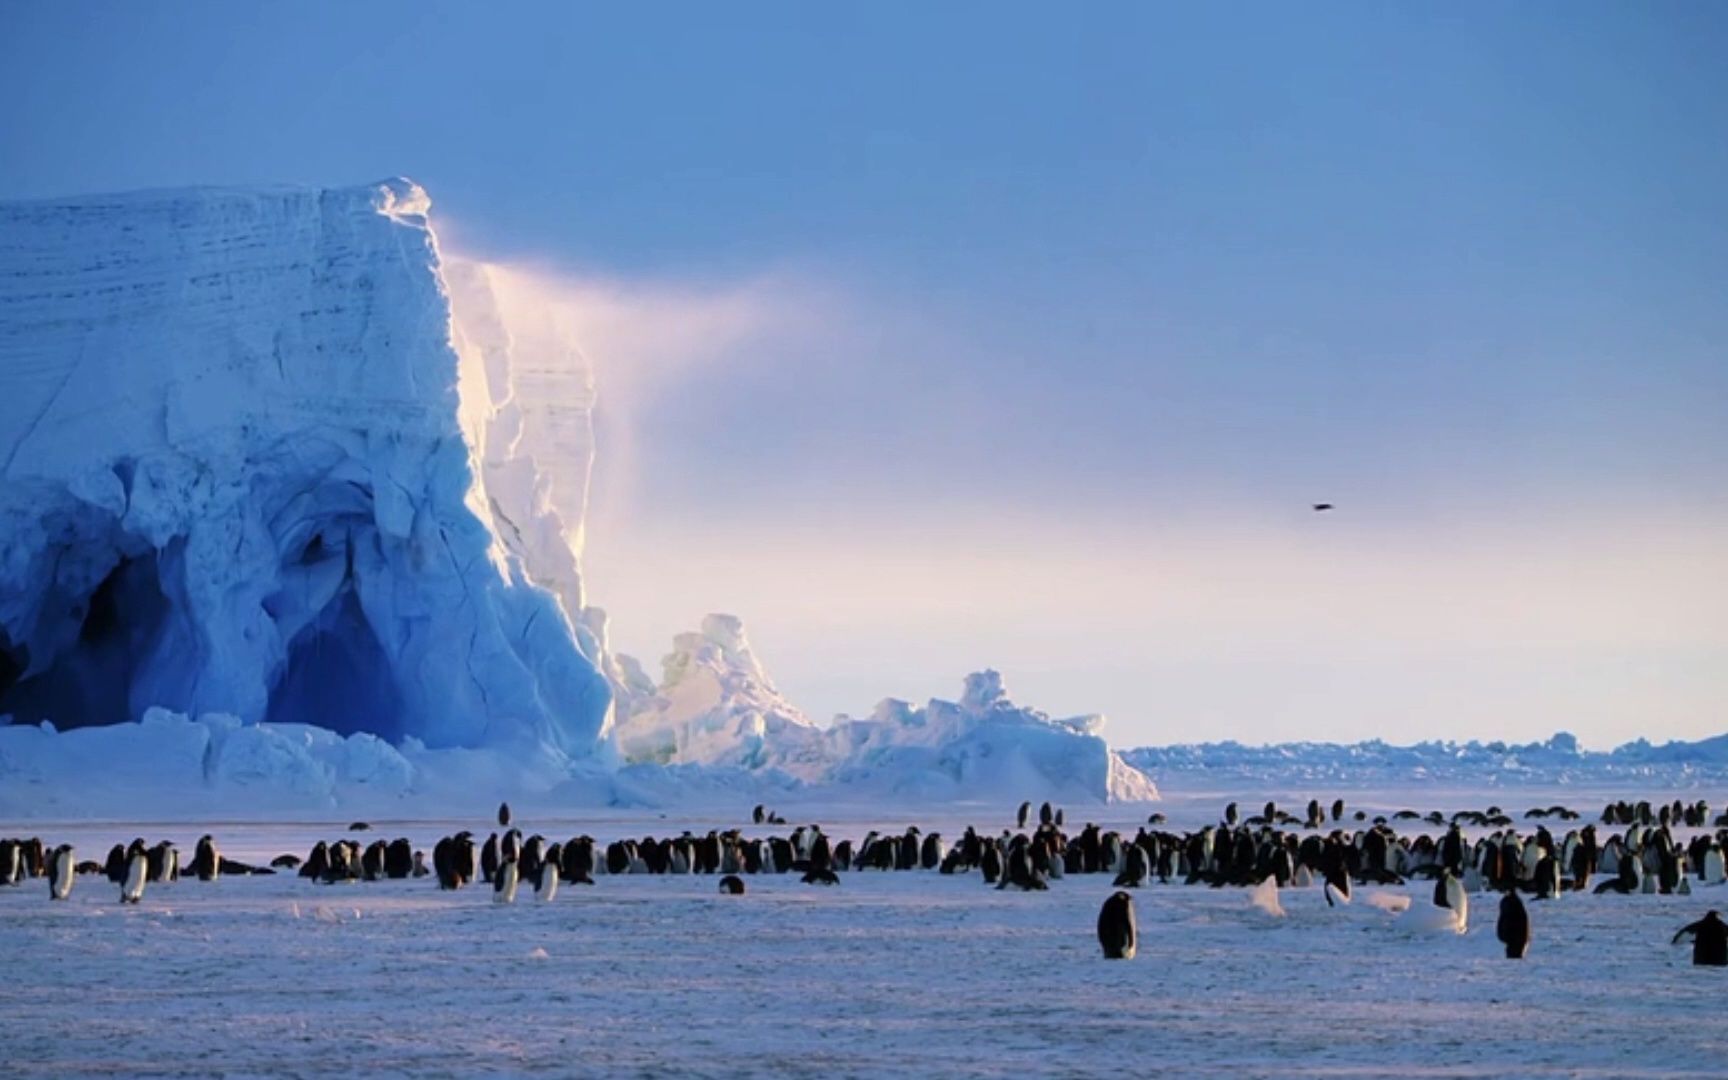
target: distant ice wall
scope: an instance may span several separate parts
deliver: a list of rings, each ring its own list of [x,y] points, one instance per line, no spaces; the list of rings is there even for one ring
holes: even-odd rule
[[[423,191],[405,179],[346,189],[193,189],[0,205],[0,715],[73,727],[137,719],[151,706],[418,739],[433,747],[516,746],[583,756],[604,748],[612,697],[582,599],[575,558],[592,449],[584,374],[519,350],[504,312],[488,309],[469,269],[447,290]],[[550,484],[535,462],[555,454],[580,481]],[[529,408],[523,384],[550,380],[556,405]],[[474,300],[452,327],[451,291]],[[469,377],[479,360],[485,393]]]

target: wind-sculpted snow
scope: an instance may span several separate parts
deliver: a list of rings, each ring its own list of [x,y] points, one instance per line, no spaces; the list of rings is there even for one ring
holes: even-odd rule
[[[149,707],[317,727],[439,747],[508,746],[523,754],[587,755],[602,747],[611,696],[580,614],[581,594],[571,545],[586,490],[588,396],[564,392],[555,407],[524,407],[517,387],[565,371],[561,391],[585,385],[582,371],[513,353],[508,320],[488,302],[483,268],[460,275],[470,306],[456,331],[422,190],[404,180],[351,189],[191,190],[0,205],[0,650],[0,716],[73,728],[139,719]],[[538,458],[579,457],[580,476],[556,486],[536,474]]]
[[[618,724],[619,749],[631,762],[715,766],[779,774],[810,785],[830,785],[932,801],[992,795],[1012,799],[1039,797],[1138,801],[1158,798],[1156,786],[1114,754],[1100,735],[1105,718],[1095,715],[1060,719],[1010,702],[998,673],[989,670],[968,676],[960,702],[933,700],[921,708],[892,698],[882,701],[868,719],[837,718],[828,729],[816,726],[774,688],[750,648],[741,622],[731,615],[709,615],[700,632],[680,635],[665,660],[665,677],[658,688],[636,687],[635,706]]]
[[[1294,743],[1255,747],[1229,742],[1145,747],[1122,752],[1123,759],[1167,784],[1193,785],[1263,781],[1281,784],[1318,783],[1356,787],[1376,787],[1412,783],[1461,784],[1473,787],[1588,784],[1645,784],[1679,789],[1728,781],[1728,734],[1700,741],[1653,745],[1643,738],[1606,752],[1581,750],[1574,736],[1560,732],[1545,742],[1529,744],[1426,742],[1400,747],[1378,740],[1352,744]]]

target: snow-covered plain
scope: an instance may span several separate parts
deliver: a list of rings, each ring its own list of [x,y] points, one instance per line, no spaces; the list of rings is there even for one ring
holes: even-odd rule
[[[565,885],[551,904],[496,905],[485,887],[442,893],[430,879],[326,887],[285,875],[151,886],[139,907],[122,907],[105,878],[81,877],[68,903],[50,903],[44,882],[0,891],[0,954],[14,958],[0,991],[0,1034],[8,1075],[252,1075],[497,1073],[571,1075],[1119,1075],[1139,1072],[1471,1076],[1720,1076],[1728,1066],[1728,1032],[1719,1017],[1728,971],[1691,967],[1688,947],[1668,944],[1676,928],[1728,900],[1728,889],[1699,887],[1692,896],[1570,896],[1529,904],[1536,942],[1527,961],[1507,962],[1493,936],[1493,900],[1480,895],[1467,934],[1414,933],[1400,925],[1389,896],[1425,904],[1430,886],[1358,890],[1355,905],[1329,910],[1317,888],[1284,890],[1278,918],[1251,904],[1247,890],[1159,884],[1135,891],[1142,939],[1134,961],[1104,962],[1092,934],[1109,876],[1067,876],[1045,893],[996,892],[971,874],[845,872],[837,889],[801,885],[795,875],[749,877],[747,896],[719,897],[713,877],[602,877],[592,888]],[[175,839],[188,853],[198,832],[213,830],[229,857],[255,862],[345,834],[346,821],[284,825],[31,824],[46,839],[73,841],[87,858],[134,834]],[[747,812],[703,817],[602,815],[521,823],[552,838],[585,832],[604,839],[747,825]],[[832,836],[859,838],[870,828],[1010,827],[1011,806],[915,810],[885,821],[857,808],[821,816]],[[485,820],[376,823],[362,838],[406,836],[419,848],[461,826],[487,832]],[[1216,801],[1172,798],[1159,808],[1178,829],[1216,820]],[[1132,829],[1140,810],[1101,808],[1099,823]],[[1364,805],[1373,813],[1403,805],[1390,799]]]

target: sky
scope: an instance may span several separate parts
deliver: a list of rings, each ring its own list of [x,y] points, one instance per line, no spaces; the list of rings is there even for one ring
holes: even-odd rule
[[[611,611],[614,644],[656,668],[672,637],[715,609],[739,614],[778,686],[816,718],[866,713],[880,697],[955,697],[968,670],[997,667],[1017,700],[1059,715],[1104,712],[1118,745],[1206,740],[1543,738],[1564,728],[1592,747],[1728,731],[1728,50],[1728,9],[1719,4],[1125,5],[629,5],[103,4],[0,4],[0,199],[192,184],[353,183],[406,174],[430,190],[442,244],[536,271],[579,297],[600,389],[597,468],[585,552],[590,599]]]

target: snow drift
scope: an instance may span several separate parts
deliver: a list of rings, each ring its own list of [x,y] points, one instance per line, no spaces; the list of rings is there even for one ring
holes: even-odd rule
[[[347,189],[187,190],[0,205],[0,671],[0,715],[74,728],[140,719],[150,707],[318,727],[440,747],[506,746],[580,757],[604,749],[610,688],[576,630],[582,596],[561,514],[572,504],[536,465],[536,453],[576,457],[576,505],[585,494],[588,396],[547,394],[557,408],[523,408],[513,386],[561,369],[564,391],[581,371],[514,355],[505,318],[488,304],[483,271],[460,275],[469,306],[455,319],[422,190],[405,180]]]

